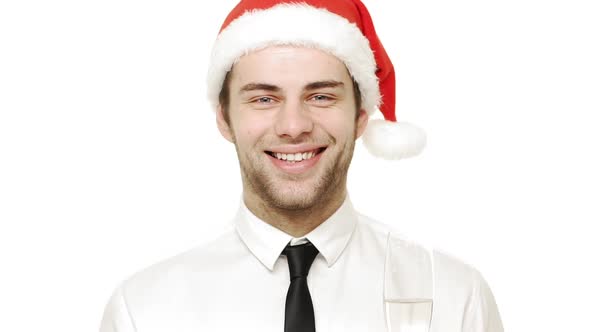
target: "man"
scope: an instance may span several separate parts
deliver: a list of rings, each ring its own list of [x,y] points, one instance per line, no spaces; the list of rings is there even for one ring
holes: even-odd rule
[[[380,223],[356,213],[347,195],[347,173],[357,138],[363,136],[370,151],[385,158],[395,159],[418,154],[426,142],[420,129],[395,122],[393,67],[375,32],[368,12],[360,0],[310,0],[296,4],[272,0],[243,0],[234,8],[223,25],[214,48],[208,77],[209,95],[216,109],[217,125],[222,136],[235,145],[241,169],[244,201],[235,218],[235,229],[204,245],[140,272],[122,284],[114,293],[106,309],[101,332],[212,331],[370,331],[497,332],[503,329],[493,296],[485,281],[476,270],[450,257],[409,242]],[[368,123],[369,114],[379,107],[386,121]]]

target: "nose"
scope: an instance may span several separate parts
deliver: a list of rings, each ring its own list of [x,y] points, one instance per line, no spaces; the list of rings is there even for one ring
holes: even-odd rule
[[[313,121],[305,104],[300,101],[290,101],[283,104],[277,116],[275,124],[275,131],[278,136],[288,136],[292,138],[296,138],[303,134],[311,132],[313,128]]]

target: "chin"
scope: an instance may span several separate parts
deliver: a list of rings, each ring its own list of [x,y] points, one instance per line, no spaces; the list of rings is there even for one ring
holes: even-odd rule
[[[321,187],[314,186],[308,184],[304,186],[300,183],[292,183],[285,185],[283,180],[282,183],[269,186],[262,195],[267,203],[272,206],[285,210],[303,210],[311,208],[322,202],[323,191]]]
[[[308,210],[312,208],[318,204],[314,201],[304,199],[298,200],[300,199],[294,199],[286,200],[280,199],[278,200],[272,200],[269,202],[272,207],[277,209],[291,211],[303,211]]]

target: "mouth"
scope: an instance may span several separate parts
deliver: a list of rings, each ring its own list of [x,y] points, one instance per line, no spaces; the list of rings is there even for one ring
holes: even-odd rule
[[[279,170],[287,174],[296,175],[306,173],[313,170],[318,161],[322,158],[323,153],[328,147],[312,148],[311,147],[307,149],[302,149],[299,151],[291,149],[283,149],[280,151],[264,151],[274,166]]]
[[[283,161],[289,163],[297,163],[312,159],[326,150],[326,146],[312,150],[293,153],[287,153],[271,151],[265,151],[266,154],[278,160]]]

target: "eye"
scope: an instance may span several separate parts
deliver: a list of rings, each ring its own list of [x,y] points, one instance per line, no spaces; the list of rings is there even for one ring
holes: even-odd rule
[[[270,103],[274,100],[272,98],[268,97],[261,97],[254,100],[254,101],[258,103]]]
[[[330,97],[325,95],[313,95],[311,99],[315,101],[328,101],[334,99]]]
[[[308,100],[308,102],[314,105],[319,106],[329,106],[333,104],[336,100],[336,98],[332,96],[324,94],[316,94],[311,96]]]
[[[247,100],[247,102],[250,106],[251,107],[255,109],[267,109],[275,107],[280,104],[280,99],[277,98],[277,97],[266,95],[259,96],[261,95],[257,96],[253,96]]]
[[[275,103],[276,101],[276,99],[268,96],[264,96],[260,97],[256,97],[251,99],[250,102],[256,105],[270,105]]]

